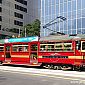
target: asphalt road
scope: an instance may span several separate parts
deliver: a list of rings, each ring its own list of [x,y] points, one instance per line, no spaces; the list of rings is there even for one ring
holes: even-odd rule
[[[54,78],[43,76],[39,76],[35,75],[37,76],[26,74],[15,73],[5,72],[1,72],[0,70],[0,85],[76,85],[77,84],[78,85],[78,82],[80,84],[79,85],[81,85],[85,85],[83,82],[81,84],[79,82],[81,82],[79,81],[67,80],[58,78]]]
[[[71,77],[69,78],[81,79],[85,80],[85,70],[84,72],[74,71],[69,71],[55,70],[49,69],[45,69],[41,68],[43,69],[39,68],[32,68],[26,67],[28,68],[24,67],[20,66],[22,67],[18,66],[20,67],[14,66],[0,66],[0,70],[3,71],[17,72],[20,73],[27,73],[37,75],[35,74],[40,75],[53,76],[54,77],[58,76],[62,77],[65,76],[63,77],[67,78]]]
[[[14,72],[5,72],[7,71],[4,72],[0,71],[0,85],[85,85],[85,82],[80,81],[82,80],[77,80],[73,79],[75,80],[60,78],[54,77],[53,79],[53,77],[38,75],[34,75],[30,74],[32,75],[25,73],[27,74],[23,74]]]
[[[18,67],[2,66],[1,66],[0,67],[0,85],[85,85],[85,78],[81,76],[84,76],[85,72],[81,72],[65,71],[60,71],[62,70],[58,71],[60,70],[57,71],[45,69],[28,68]],[[70,75],[73,74],[72,76]],[[68,76],[69,75],[71,76]],[[79,76],[81,77],[78,77]]]

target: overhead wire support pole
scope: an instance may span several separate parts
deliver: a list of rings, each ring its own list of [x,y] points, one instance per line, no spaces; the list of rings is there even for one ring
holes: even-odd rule
[[[26,27],[25,29],[25,38],[26,36]]]
[[[43,28],[49,29],[50,31],[57,32],[49,28],[48,27],[54,24],[62,22],[66,20],[66,18],[61,16],[59,16],[57,17],[48,23],[43,26]],[[54,22],[57,18],[58,20],[60,18],[62,20]],[[52,22],[53,22],[53,23],[52,24]]]
[[[50,24],[47,25],[47,24],[44,26],[42,27],[45,28],[57,23],[63,22],[61,19],[60,21],[54,22]]]
[[[20,27],[19,29],[19,37],[20,35]]]
[[[46,26],[47,26],[52,22],[59,18],[63,20],[64,22],[66,19],[67,18],[60,16],[57,17],[45,25]]]

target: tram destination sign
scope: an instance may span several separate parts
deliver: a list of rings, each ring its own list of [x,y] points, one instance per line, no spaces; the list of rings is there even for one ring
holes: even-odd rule
[[[18,42],[27,42],[38,41],[38,37],[36,36],[34,37],[30,37],[18,38],[6,39],[5,38],[5,43],[9,43]]]

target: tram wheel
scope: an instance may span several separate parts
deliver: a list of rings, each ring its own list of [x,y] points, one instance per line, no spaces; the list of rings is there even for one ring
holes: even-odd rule
[[[58,66],[54,66],[53,68],[54,70],[58,70]]]
[[[51,65],[48,65],[48,69],[51,69]]]
[[[81,67],[77,66],[73,66],[73,71],[80,71],[81,69]]]
[[[0,65],[2,65],[2,63],[4,62],[0,61]]]

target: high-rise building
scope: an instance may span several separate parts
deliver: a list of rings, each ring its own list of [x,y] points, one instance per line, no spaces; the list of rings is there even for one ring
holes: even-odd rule
[[[85,34],[85,0],[41,0],[41,36],[46,36],[52,33],[53,33],[53,31],[59,32],[67,34]],[[67,19],[65,20],[63,20],[59,18],[54,21],[54,22],[58,22],[54,24],[53,24],[49,26],[47,27],[49,28],[43,28],[44,25],[48,23],[52,20],[53,20],[57,17],[58,17],[61,16]]]
[[[29,19],[28,20],[29,23],[34,21],[35,19],[39,19],[40,21],[40,4],[41,0],[28,0],[28,14],[27,15]]]
[[[25,25],[32,22],[34,20],[38,18],[39,20],[38,11],[38,3],[36,2],[35,4],[35,0],[0,0],[0,38],[5,38],[6,36],[10,36],[14,35],[17,36],[20,32],[20,30],[22,30],[24,25]]]

